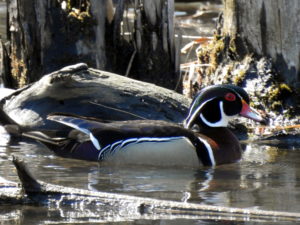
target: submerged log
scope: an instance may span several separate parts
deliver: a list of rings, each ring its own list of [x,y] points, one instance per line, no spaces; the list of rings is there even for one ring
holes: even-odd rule
[[[60,112],[71,113],[84,116],[95,117],[105,120],[119,120],[138,119],[143,118],[164,120],[176,122],[181,122],[186,115],[190,100],[175,92],[155,85],[135,80],[114,74],[89,68],[83,63],[67,67],[45,76],[39,81],[18,90],[1,100],[1,106],[3,111],[13,120],[23,127],[53,129],[66,127],[50,121],[46,120],[47,115],[52,112]],[[3,123],[10,120],[6,118]]]
[[[178,218],[193,219],[225,220],[244,221],[265,221],[263,222],[286,221],[292,222],[300,221],[300,213],[295,213],[236,208],[213,206],[200,204],[162,200],[101,192],[96,192],[80,189],[49,184],[35,179],[28,170],[24,162],[14,157],[13,161],[22,185],[14,188],[21,194],[14,196],[19,200],[15,202],[11,200],[15,198],[10,195],[7,199],[7,193],[0,189],[0,202],[3,204],[29,204],[33,205],[46,206],[51,209],[58,209],[62,212],[68,212],[73,211],[77,213],[72,214],[72,220],[81,219],[87,217],[94,219],[107,221],[114,216],[118,217],[120,221],[132,219],[174,219]],[[101,217],[99,219],[99,213],[101,213]]]

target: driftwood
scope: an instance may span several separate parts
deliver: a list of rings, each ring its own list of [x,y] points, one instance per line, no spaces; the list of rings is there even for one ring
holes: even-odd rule
[[[295,222],[300,220],[300,213],[295,213],[249,209],[222,207],[199,204],[154,199],[101,192],[96,192],[80,189],[49,184],[35,179],[27,169],[23,161],[13,158],[13,162],[16,168],[21,184],[12,184],[14,183],[1,184],[0,195],[0,200],[1,204],[28,204],[33,205],[46,206],[50,209],[58,209],[62,212],[68,213],[73,216],[72,220],[87,217],[101,221],[117,220],[124,221],[134,219],[174,219],[178,218],[191,219],[250,221],[284,221]],[[12,189],[9,195],[8,189]],[[72,214],[71,211],[76,212]]]
[[[43,128],[47,129],[52,128],[65,127],[46,120],[46,116],[52,112],[61,112],[72,113],[85,116],[95,117],[106,120],[117,120],[138,119],[142,118],[166,120],[176,122],[181,122],[186,115],[190,100],[179,94],[167,89],[114,74],[89,68],[83,63],[67,67],[48,75],[44,76],[41,80],[16,91],[1,101],[3,111],[13,120],[23,127],[34,128]]]

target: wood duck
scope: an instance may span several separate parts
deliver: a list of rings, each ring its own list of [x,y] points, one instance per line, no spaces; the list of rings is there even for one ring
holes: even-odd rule
[[[67,137],[50,137],[41,132],[28,132],[23,135],[35,139],[43,143],[50,149],[60,156],[88,160],[106,162],[117,164],[136,164],[193,167],[199,167],[201,163],[205,166],[213,166],[221,164],[236,162],[241,158],[241,148],[238,140],[232,132],[227,128],[228,122],[233,117],[238,115],[252,119],[259,122],[264,119],[249,106],[249,99],[248,95],[242,88],[231,85],[216,85],[202,89],[199,94],[195,97],[190,107],[188,115],[182,125],[164,121],[147,120],[121,121],[106,123],[94,119],[71,115],[57,114],[48,115],[48,119],[68,126],[74,129],[69,133]],[[194,126],[198,126],[198,132],[192,131]]]

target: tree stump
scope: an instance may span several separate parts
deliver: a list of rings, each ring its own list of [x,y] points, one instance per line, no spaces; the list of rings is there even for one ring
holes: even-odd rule
[[[300,8],[300,2],[297,0],[291,0],[287,1],[283,0],[274,0],[270,1],[258,0],[253,1],[243,0],[224,0],[225,7],[224,16],[224,25],[222,29],[224,35],[228,35],[232,37],[237,36],[243,40],[245,48],[249,49],[251,52],[261,56],[266,56],[272,58],[273,64],[281,79],[289,85],[300,91],[300,59],[299,55],[300,51],[300,37],[299,33],[300,29],[300,23],[299,25],[300,16],[299,12]]]
[[[2,72],[7,87],[20,87],[40,79],[43,75],[54,71],[62,67],[80,62],[85,62],[91,67],[103,70],[109,71],[150,82],[173,89],[180,83],[179,76],[179,61],[174,39],[174,26],[173,22],[174,0],[157,0],[153,1],[135,0],[134,4],[130,5],[129,1],[119,0],[114,6],[112,0],[28,0],[21,1],[13,0],[7,0],[8,17],[7,26],[9,44],[6,49],[9,57],[1,57],[2,65],[7,65],[4,69],[8,72]],[[130,7],[134,7],[133,20],[128,17]]]
[[[212,42],[199,47],[197,53],[200,65],[205,65],[205,67],[200,67],[197,79],[191,87],[197,89],[211,84],[224,83],[232,83],[244,87],[251,97],[254,103],[254,107],[265,112],[270,118],[270,124],[273,126],[286,126],[298,124],[300,120],[299,114],[300,110],[299,67],[299,44],[300,38],[294,31],[298,26],[299,15],[295,12],[300,9],[300,6],[297,0],[292,0],[288,2],[281,0],[268,1],[260,0],[247,1],[245,0],[224,0],[224,11],[223,16],[219,18],[219,26]],[[186,80],[194,80],[190,78]]]

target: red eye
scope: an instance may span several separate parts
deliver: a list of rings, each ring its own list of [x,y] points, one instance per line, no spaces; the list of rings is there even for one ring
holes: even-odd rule
[[[236,100],[236,96],[232,93],[227,93],[225,96],[225,100],[230,101],[235,101]]]

